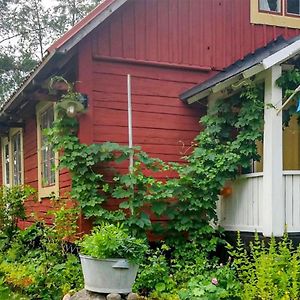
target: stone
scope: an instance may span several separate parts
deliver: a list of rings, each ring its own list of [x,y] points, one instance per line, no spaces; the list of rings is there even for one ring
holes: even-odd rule
[[[134,293],[130,293],[127,297],[127,300],[138,300],[139,298],[138,294]]]
[[[87,290],[84,289],[75,294],[69,299],[72,300],[106,300],[106,298],[104,294],[101,294],[87,291]]]
[[[71,295],[70,294],[66,294],[63,298],[62,300],[70,300],[71,299]]]
[[[108,300],[121,300],[121,295],[116,293],[110,293],[112,294],[108,294],[106,298]]]

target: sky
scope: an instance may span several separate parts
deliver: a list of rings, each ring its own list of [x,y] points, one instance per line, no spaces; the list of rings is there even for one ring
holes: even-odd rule
[[[43,5],[47,8],[48,8],[54,5],[56,1],[54,0],[42,0]]]

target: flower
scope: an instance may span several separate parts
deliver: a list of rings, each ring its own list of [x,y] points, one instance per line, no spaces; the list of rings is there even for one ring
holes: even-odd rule
[[[212,278],[211,283],[214,285],[218,285],[218,281],[217,278]]]

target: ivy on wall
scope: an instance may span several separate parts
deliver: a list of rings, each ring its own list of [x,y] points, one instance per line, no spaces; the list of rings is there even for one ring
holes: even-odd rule
[[[186,238],[202,240],[204,236],[209,235],[216,230],[210,225],[212,221],[216,221],[216,204],[219,192],[227,180],[235,179],[241,169],[249,167],[252,159],[259,160],[255,143],[262,139],[263,115],[263,91],[261,87],[249,85],[239,94],[218,102],[201,121],[205,128],[195,139],[195,146],[191,155],[185,157],[185,164],[167,163],[155,158],[151,158],[137,147],[133,149],[114,143],[93,144],[89,145],[81,144],[77,136],[78,124],[77,118],[69,118],[64,110],[59,110],[53,128],[48,131],[49,140],[53,145],[56,151],[60,151],[60,166],[68,169],[72,177],[72,186],[71,197],[77,200],[85,217],[90,218],[96,223],[104,221],[117,222],[122,221],[136,234],[151,230],[163,234],[168,238]],[[111,168],[112,164],[121,163],[128,159],[130,154],[134,155],[134,166],[131,173],[121,174]],[[68,93],[64,95],[60,101],[74,100],[78,99],[79,94],[70,89]],[[114,211],[107,208],[112,198],[119,200],[119,204]],[[178,176],[173,178],[156,179],[165,177],[166,171],[176,171]],[[152,223],[150,219],[155,215],[159,221]]]

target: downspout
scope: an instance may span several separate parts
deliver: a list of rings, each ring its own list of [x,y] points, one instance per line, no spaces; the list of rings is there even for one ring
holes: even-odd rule
[[[132,108],[131,89],[131,76],[129,73],[127,76],[127,87],[128,105],[128,143],[129,149],[132,149],[133,147],[132,127]],[[131,153],[129,159],[129,172],[132,172],[133,168],[133,153]]]

